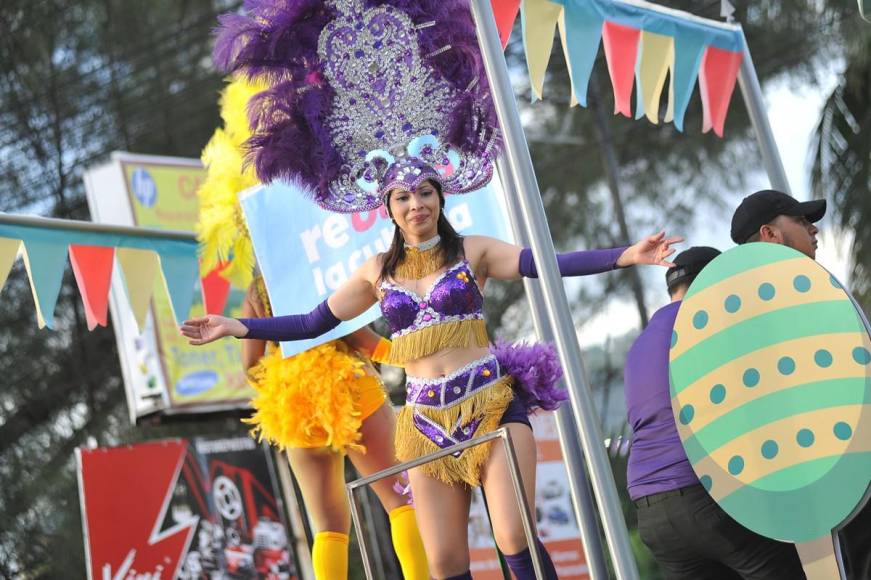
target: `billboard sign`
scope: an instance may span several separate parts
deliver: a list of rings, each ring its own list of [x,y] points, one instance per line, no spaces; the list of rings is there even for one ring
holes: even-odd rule
[[[116,267],[110,299],[110,309],[124,376],[131,419],[159,411],[167,413],[215,411],[246,407],[253,391],[246,381],[242,367],[240,345],[235,341],[223,341],[200,347],[191,347],[179,334],[172,312],[171,303],[160,281],[156,281],[151,308],[141,333],[134,319]],[[92,220],[101,223],[187,231],[193,231],[198,217],[198,201],[196,193],[206,174],[199,160],[114,153],[110,162],[87,171],[84,177]],[[244,293],[234,289],[229,297],[225,313],[238,316]],[[190,316],[203,315],[204,309],[200,289],[191,287],[194,298]]]
[[[115,448],[77,449],[77,462],[88,577],[101,579],[144,578],[178,578],[190,580],[221,577],[289,580],[297,578],[296,563],[289,547],[293,544],[279,497],[268,450],[247,436],[220,439],[204,438],[163,440]]]

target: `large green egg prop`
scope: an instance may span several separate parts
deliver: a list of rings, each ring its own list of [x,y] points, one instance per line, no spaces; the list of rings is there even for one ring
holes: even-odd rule
[[[871,340],[862,318],[841,285],[815,261],[785,246],[766,243],[741,245],[716,257],[694,281],[683,300],[675,324],[670,353],[671,398],[678,431],[690,461],[701,482],[719,505],[742,525],[768,537],[802,544],[828,537],[831,547],[831,534],[864,499],[871,477]]]

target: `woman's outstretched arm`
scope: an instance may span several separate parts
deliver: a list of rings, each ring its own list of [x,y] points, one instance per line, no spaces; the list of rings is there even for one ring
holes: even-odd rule
[[[336,327],[343,320],[349,320],[363,313],[377,301],[375,282],[378,272],[377,256],[370,259],[362,266],[327,299],[309,313],[274,317],[237,319],[214,315],[210,315],[185,321],[180,328],[181,334],[188,338],[191,345],[202,345],[227,336],[252,339],[281,341],[309,339],[322,335]]]
[[[556,255],[561,276],[580,276],[600,273],[617,268],[643,264],[660,265],[668,267],[674,265],[666,259],[676,251],[670,246],[684,240],[679,237],[665,237],[664,232],[649,236],[630,246],[599,250],[584,250]],[[490,238],[478,236],[470,236],[467,240],[467,246],[470,250],[479,252],[481,266],[488,277],[499,279],[517,279],[521,277],[538,278],[538,271],[531,250]]]

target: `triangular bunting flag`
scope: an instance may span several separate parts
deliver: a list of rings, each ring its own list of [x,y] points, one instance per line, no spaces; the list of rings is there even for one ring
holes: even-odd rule
[[[225,307],[230,290],[230,282],[219,273],[227,266],[226,262],[220,264],[211,271],[205,277],[201,278],[201,287],[206,314],[222,314]]]
[[[615,114],[619,113],[631,118],[631,99],[640,34],[641,30],[605,21],[603,28],[603,43],[615,97]]]
[[[0,290],[2,290],[12,266],[17,257],[21,245],[21,241],[16,239],[0,238]]]
[[[199,275],[199,267],[195,249],[187,253],[181,252],[160,252],[160,263],[166,288],[176,322],[180,324],[187,318],[196,292],[196,285]]]
[[[533,99],[542,99],[543,86],[547,65],[550,57],[556,25],[564,6],[545,0],[524,0],[521,9],[521,18],[525,51],[533,95]]]
[[[491,0],[491,4],[500,38],[503,50],[506,48],[518,13],[520,8],[521,0]]]
[[[672,37],[646,31],[642,31],[641,44],[637,79],[636,118],[646,115],[649,121],[655,124],[659,122],[658,114],[662,91],[668,71],[672,67],[674,60],[674,42]],[[673,100],[672,90],[670,90],[669,101],[669,109],[671,109]]]
[[[739,52],[726,51],[709,45],[705,53],[699,73],[700,77],[700,90],[703,107],[703,132],[707,132],[712,128],[719,137],[723,136],[725,120],[743,55]]]
[[[67,244],[48,240],[24,239],[24,259],[37,313],[37,322],[40,329],[46,327],[54,329],[54,310],[62,283],[67,255]]]
[[[684,118],[696,82],[701,61],[705,50],[704,37],[691,28],[677,28],[675,36],[675,58],[672,77],[672,85],[674,97],[673,102],[673,121],[677,130],[682,132],[684,128]],[[667,116],[666,121],[670,120]]]
[[[159,259],[155,251],[121,247],[117,249],[116,253],[123,275],[129,303],[140,330],[144,328],[145,321],[153,291],[156,277],[159,271]]]
[[[587,2],[569,2],[566,7],[564,17],[560,19],[560,31],[573,89],[573,104],[577,102],[586,107],[589,80],[598,51],[601,38],[603,21],[599,13]]]
[[[114,248],[105,246],[93,246],[70,244],[69,249],[74,276],[82,298],[89,330],[93,330],[98,325],[107,326],[108,299],[114,260]]]

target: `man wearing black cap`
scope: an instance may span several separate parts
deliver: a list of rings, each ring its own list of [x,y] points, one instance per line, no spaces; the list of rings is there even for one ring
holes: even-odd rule
[[[786,194],[775,190],[762,190],[745,197],[734,213],[731,225],[731,237],[736,244],[742,244],[750,242],[770,242],[788,246],[814,259],[817,246],[816,235],[819,231],[815,225],[826,213],[826,200],[816,200],[801,202]]]
[[[693,471],[679,438],[672,411],[668,374],[669,350],[674,323],[683,297],[694,279],[720,252],[710,247],[692,247],[673,258],[674,266],[666,272],[666,282],[671,302],[657,311],[628,352],[625,370],[625,392],[629,422],[634,432],[630,450],[627,476],[629,493],[638,510],[638,527],[641,538],[653,553],[669,580],[720,580],[744,578],[758,580],[797,580],[805,577],[794,546],[763,537],[741,526],[716,504],[704,489]]]
[[[731,226],[731,238],[738,244],[754,242],[768,242],[786,245],[815,260],[817,244],[816,235],[819,231],[815,225],[826,213],[826,199],[801,202],[786,194],[775,190],[762,190],[754,193],[744,199],[734,213]],[[871,503],[868,503],[839,534],[848,579],[868,580],[871,576]]]

